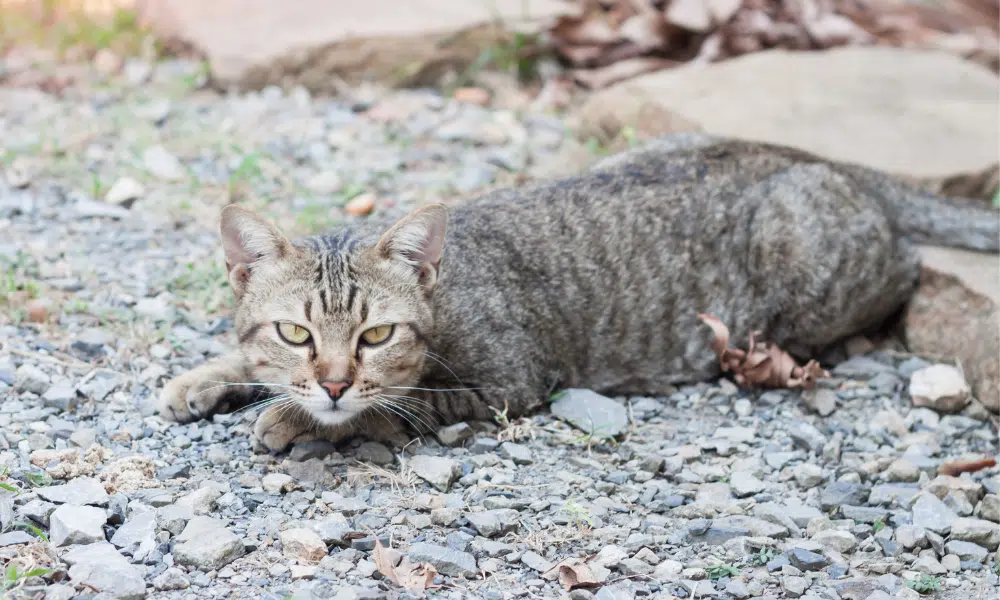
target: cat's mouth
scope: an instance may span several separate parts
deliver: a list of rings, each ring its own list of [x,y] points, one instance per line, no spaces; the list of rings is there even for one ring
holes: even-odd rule
[[[365,409],[365,403],[356,391],[349,389],[335,400],[330,398],[326,392],[317,386],[318,389],[313,391],[310,395],[298,400],[298,404],[307,411],[309,415],[322,425],[329,426],[341,425],[350,421]]]

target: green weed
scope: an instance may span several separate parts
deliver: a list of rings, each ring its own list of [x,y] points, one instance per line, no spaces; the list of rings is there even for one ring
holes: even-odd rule
[[[759,565],[764,565],[771,561],[775,556],[775,552],[773,548],[767,547],[763,547],[749,557],[752,564]]]
[[[210,313],[214,313],[223,308],[229,308],[232,304],[232,296],[228,290],[228,276],[226,268],[213,260],[198,264],[188,263],[185,270],[177,277],[173,281],[170,286],[171,291],[203,308]]]
[[[914,590],[920,594],[925,595],[939,590],[941,585],[941,579],[927,574],[920,574],[915,579],[907,581],[907,586]]]
[[[709,579],[714,581],[726,577],[734,577],[740,574],[739,569],[732,565],[728,564],[720,564],[709,567],[707,571]]]
[[[43,541],[47,543],[49,540],[45,532],[36,526],[30,523],[24,522],[17,522],[13,523],[13,528],[19,528],[24,529],[30,532]]]
[[[24,572],[20,572],[16,564],[8,564],[4,572],[3,580],[0,588],[4,591],[10,591],[20,586],[25,579],[32,577],[43,577],[53,573],[53,570],[44,568],[37,568]]]

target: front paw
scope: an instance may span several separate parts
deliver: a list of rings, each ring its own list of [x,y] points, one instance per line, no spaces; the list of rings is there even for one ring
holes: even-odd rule
[[[165,385],[158,398],[157,411],[165,418],[182,423],[186,423],[202,418],[206,418],[224,409],[228,403],[227,400],[235,394],[246,394],[249,387],[227,381],[227,377],[212,365],[203,365],[173,379]]]
[[[317,440],[322,440],[337,443],[349,438],[354,434],[353,427],[347,426],[323,426],[318,424],[303,410],[295,406],[278,406],[266,409],[258,418],[254,427],[255,450],[259,452],[282,452],[294,444]]]

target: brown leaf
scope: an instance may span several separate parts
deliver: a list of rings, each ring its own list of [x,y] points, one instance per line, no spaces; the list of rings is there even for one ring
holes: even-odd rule
[[[938,474],[956,477],[962,473],[970,473],[974,472],[995,466],[998,462],[994,459],[988,458],[989,459],[969,460],[961,460],[953,461],[940,465],[937,470]]]
[[[566,591],[571,591],[577,589],[584,589],[600,587],[601,584],[594,575],[590,568],[585,564],[565,564],[559,566],[559,573],[558,578],[560,583]]]
[[[723,372],[733,372],[735,381],[744,387],[793,388],[812,389],[817,378],[831,376],[815,361],[809,361],[804,367],[799,365],[794,358],[775,344],[769,342],[757,343],[756,338],[761,332],[750,332],[748,351],[729,347],[730,332],[723,322],[713,315],[699,314],[698,319],[712,330],[714,338],[710,344],[711,349],[718,356]]]
[[[440,587],[434,583],[434,579],[437,575],[436,569],[433,565],[425,563],[415,564],[395,551],[382,545],[375,535],[375,547],[372,553],[372,559],[380,573],[387,579],[413,593],[423,596],[425,590]]]

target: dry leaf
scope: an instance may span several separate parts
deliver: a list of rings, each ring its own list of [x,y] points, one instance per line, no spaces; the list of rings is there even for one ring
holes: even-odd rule
[[[940,465],[937,470],[938,474],[956,477],[963,473],[971,473],[995,466],[998,462],[994,459],[981,459],[977,460],[963,460],[953,461]]]
[[[816,361],[812,360],[800,367],[793,357],[773,343],[757,343],[755,339],[761,332],[751,332],[749,339],[749,347],[747,351],[729,347],[730,332],[727,326],[719,319],[711,315],[699,314],[698,319],[712,330],[714,336],[711,345],[713,352],[718,356],[723,372],[732,372],[737,383],[745,387],[790,388],[798,388],[809,389],[813,387],[817,378],[830,376]]]
[[[585,564],[565,564],[559,566],[558,580],[567,592],[577,589],[586,589],[600,587],[602,584],[597,579],[589,567]]]
[[[375,535],[375,547],[372,553],[372,559],[380,573],[387,579],[413,593],[423,596],[425,590],[441,587],[433,582],[438,573],[433,565],[426,563],[414,564],[394,550],[383,546]]]

